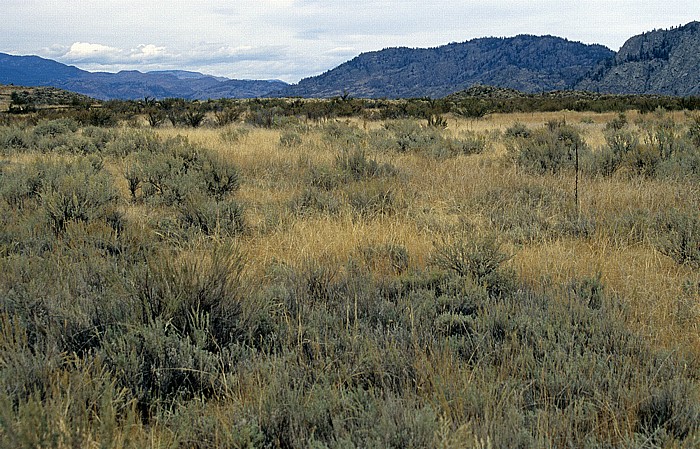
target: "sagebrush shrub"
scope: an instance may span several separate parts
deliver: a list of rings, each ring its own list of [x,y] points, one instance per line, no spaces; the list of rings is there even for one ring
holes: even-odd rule
[[[242,275],[246,261],[240,250],[233,245],[223,245],[215,250],[207,260],[189,259],[151,259],[146,272],[138,279],[137,294],[143,305],[143,319],[146,324],[160,319],[170,323],[181,333],[188,336],[194,341],[199,341],[199,337],[206,338],[204,343],[209,350],[219,350],[236,339],[240,330],[237,317],[241,314],[241,300],[247,289],[242,282]],[[198,335],[201,324],[206,326],[202,335]]]
[[[376,160],[368,158],[365,151],[361,148],[343,148],[336,156],[335,161],[335,165],[347,179],[357,181],[369,178],[384,176],[391,176],[395,175],[397,171],[395,167],[388,163],[379,164]]]
[[[494,236],[467,238],[463,237],[453,240],[446,240],[437,244],[431,258],[433,264],[440,268],[451,271],[459,276],[472,278],[478,284],[485,285],[491,294],[498,296],[508,292],[511,286],[513,274],[502,266],[511,257],[501,251],[500,245]]]
[[[17,127],[2,127],[0,130],[0,155],[7,155],[17,151],[24,151],[32,148],[35,144],[35,138],[28,130]]]
[[[295,214],[304,215],[309,213],[316,212],[335,214],[339,212],[341,204],[339,200],[333,193],[316,188],[311,187],[306,189],[297,196],[293,198],[290,204],[290,208]]]
[[[378,180],[368,182],[361,184],[355,184],[348,186],[345,190],[348,203],[357,215],[368,218],[375,216],[393,214],[397,209],[399,201],[396,196],[396,188],[389,183]]]
[[[197,195],[191,195],[183,200],[178,207],[180,214],[180,219],[185,227],[192,227],[197,229],[205,235],[212,236],[233,236],[241,233],[245,229],[242,205],[234,200],[226,200],[218,201]]]
[[[143,198],[159,201],[169,206],[178,205],[191,195],[204,195],[219,201],[240,187],[240,177],[237,167],[229,160],[192,145],[186,139],[176,138],[150,144],[145,151],[138,151],[128,163],[124,175],[128,182],[130,191],[134,200],[136,191],[140,188]]]
[[[565,169],[573,169],[575,165],[577,152],[581,156],[588,151],[588,147],[577,129],[570,125],[557,122],[550,122],[547,126],[534,130],[529,136],[525,137],[526,134],[507,140],[507,147],[511,156],[517,165],[529,171],[540,174],[550,173],[555,174]]]
[[[246,127],[228,127],[220,133],[220,138],[225,142],[232,144],[240,142],[244,138],[250,133],[250,129]]]
[[[301,145],[302,141],[301,136],[295,132],[291,131],[285,131],[280,137],[280,144],[282,147],[291,148]]]
[[[61,134],[72,133],[76,132],[78,128],[79,124],[71,119],[57,119],[40,122],[33,131],[36,136],[47,137],[56,137]]]
[[[204,153],[201,157],[201,172],[206,188],[206,193],[210,196],[219,201],[224,199],[227,194],[237,191],[240,186],[240,176],[237,167],[229,160],[220,156],[216,156],[212,154]]]
[[[529,138],[531,134],[531,130],[527,126],[520,122],[517,122],[512,125],[506,129],[504,133],[504,137],[509,138]]]
[[[114,186],[111,176],[101,170],[96,170],[87,159],[81,159],[74,163],[51,165],[45,167],[45,173],[40,192],[41,202],[53,229],[57,233],[62,232],[69,221],[87,221],[104,218],[111,206],[118,198],[118,194]]]
[[[686,264],[692,267],[696,267],[700,266],[700,217],[696,214],[672,209],[657,215],[655,230],[656,234],[654,241],[658,250],[662,253],[670,257],[679,264]]]

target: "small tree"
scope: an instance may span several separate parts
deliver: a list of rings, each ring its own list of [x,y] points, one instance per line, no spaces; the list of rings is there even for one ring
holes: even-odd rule
[[[191,105],[185,112],[183,117],[184,123],[193,128],[197,128],[202,124],[204,120],[206,115],[202,108],[195,105]]]
[[[31,96],[31,94],[27,91],[20,92],[14,91],[11,94],[11,101],[9,107],[8,112],[13,113],[26,113],[33,112],[37,109],[34,106]]]

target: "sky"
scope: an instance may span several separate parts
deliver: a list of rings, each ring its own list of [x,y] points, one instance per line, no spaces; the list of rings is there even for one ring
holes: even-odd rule
[[[532,0],[477,0],[457,1],[435,0],[244,0],[234,1],[212,0],[161,1],[145,0],[0,0],[3,19],[0,52],[18,55],[38,55],[90,71],[151,70],[189,70],[236,79],[278,79],[292,83],[324,72],[362,53],[390,47],[431,47],[483,37],[508,37],[520,34],[553,35],[589,44],[598,43],[617,51],[628,38],[646,31],[675,27],[700,18],[700,0],[581,0],[574,1]]]

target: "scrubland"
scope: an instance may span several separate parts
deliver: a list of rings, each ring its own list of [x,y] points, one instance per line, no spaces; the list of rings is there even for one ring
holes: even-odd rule
[[[504,447],[700,447],[700,117],[695,113],[658,111],[650,113],[553,112],[494,114],[475,120],[448,115],[434,127],[419,119],[371,120],[357,116],[331,120],[285,119],[256,125],[241,118],[219,126],[149,126],[144,117],[106,127],[88,126],[60,117],[0,126],[0,447],[340,447]]]

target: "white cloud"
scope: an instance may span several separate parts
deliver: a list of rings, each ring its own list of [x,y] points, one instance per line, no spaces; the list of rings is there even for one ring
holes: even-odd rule
[[[101,60],[112,60],[117,59],[124,53],[120,49],[99,44],[76,42],[69,47],[70,48],[66,54],[62,56],[62,59],[73,62],[91,62]]]
[[[147,62],[160,61],[164,62],[173,57],[174,55],[168,52],[166,47],[149,44],[141,44],[131,49],[123,49],[97,43],[74,42],[64,54],[56,55],[57,60],[68,63],[90,63],[103,65],[116,64],[135,64]],[[55,52],[61,49],[59,47],[54,47]]]
[[[148,44],[146,45],[139,45],[136,49],[132,50],[132,56],[141,56],[145,59],[159,57],[166,53],[166,48],[161,46],[157,46],[153,44]]]

